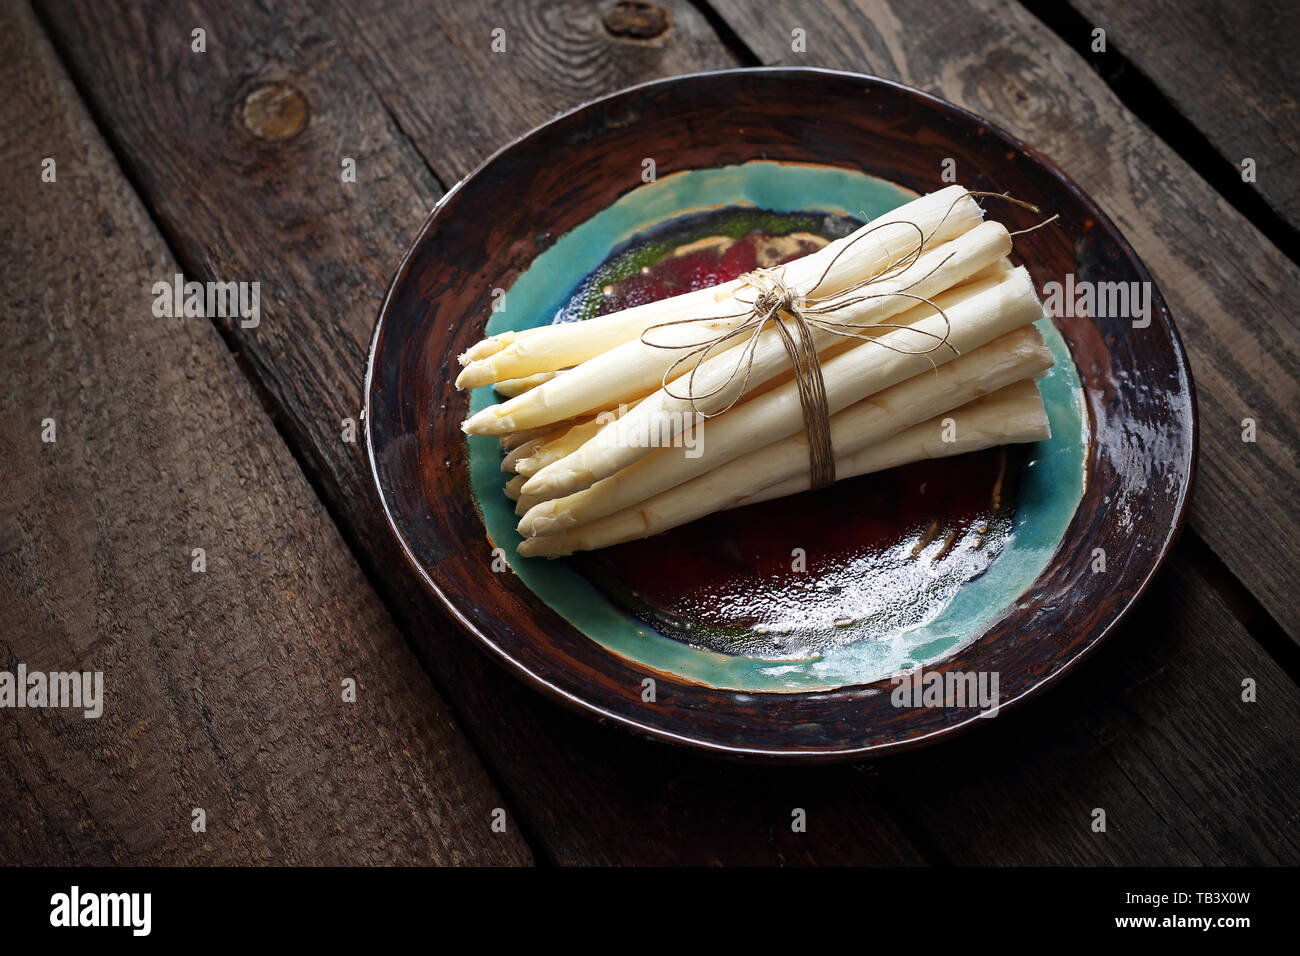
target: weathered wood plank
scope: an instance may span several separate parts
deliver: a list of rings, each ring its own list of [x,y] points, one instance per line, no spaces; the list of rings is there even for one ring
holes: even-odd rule
[[[1092,25],[1106,30],[1107,43],[1138,68],[1211,142],[1235,175],[1240,175],[1243,158],[1256,160],[1256,177],[1253,187],[1292,228],[1300,228],[1300,68],[1295,46],[1300,33],[1300,6],[1289,0],[1256,0],[1248,5],[1224,0],[1199,0],[1193,3],[1156,0],[1134,3],[1117,0],[1072,0],[1072,4]]]
[[[714,6],[766,63],[831,67],[869,72],[906,82],[976,111],[1051,156],[1113,217],[1154,275],[1175,316],[1192,360],[1201,420],[1201,457],[1190,523],[1295,640],[1300,641],[1300,563],[1294,560],[1300,517],[1292,503],[1300,498],[1300,423],[1294,411],[1300,402],[1300,323],[1287,304],[1300,298],[1300,270],[1127,111],[1093,70],[1021,6],[1007,0],[936,0],[921,17],[905,0],[814,0],[798,10],[743,0],[719,0]],[[791,30],[806,30],[806,53],[792,51]],[[1243,443],[1243,419],[1256,421],[1258,442]]]
[[[383,581],[398,613],[428,653],[427,660],[499,776],[508,786],[532,834],[561,862],[908,862],[923,858],[893,821],[898,813],[913,819],[906,832],[933,827],[908,806],[914,795],[897,790],[892,761],[870,769],[830,768],[809,773],[755,768],[726,768],[641,743],[554,709],[467,648],[404,579]],[[373,319],[371,302],[406,241],[384,212],[425,175],[391,125],[381,121],[366,129],[374,152],[399,157],[381,182],[360,180],[344,208],[310,204],[288,190],[305,169],[333,169],[337,144],[357,141],[357,127],[389,109],[409,130],[417,124],[395,104],[379,103],[363,90],[353,95],[362,115],[314,113],[313,128],[284,146],[287,158],[268,148],[260,160],[293,173],[247,195],[250,183],[216,159],[194,173],[193,186],[205,195],[202,219],[187,218],[171,169],[187,169],[195,160],[188,144],[171,144],[165,157],[156,154],[178,108],[166,92],[179,65],[163,62],[130,31],[117,37],[114,62],[87,38],[77,65],[156,207],[167,209],[163,226],[202,263],[206,246],[244,222],[233,268],[258,272],[279,261],[277,219],[287,215],[304,233],[314,230],[319,279],[304,269],[292,295],[319,307],[322,324],[354,334],[359,352]],[[401,564],[375,517],[360,464],[352,465],[331,421],[360,393],[360,363],[328,391],[295,403],[297,366],[313,364],[315,350],[337,349],[340,343],[312,338],[312,323],[272,323],[268,316],[252,335],[232,330],[306,460],[328,459],[328,474],[340,476],[344,487],[327,497],[384,577]],[[1054,805],[1073,783],[1059,777],[1025,786],[1000,813],[1001,828],[973,834],[945,831],[943,846],[925,846],[925,856],[996,862],[1032,855],[1031,844],[1017,844],[1011,827],[1035,834],[1039,853],[1052,859],[1133,860],[1140,850],[1124,843],[1097,843],[1087,831],[1052,826]],[[1185,846],[1198,822],[1182,813],[1165,820],[1136,785],[1110,777],[1104,795],[1128,828],[1136,822],[1164,847]],[[317,29],[309,63],[272,62],[270,68],[312,97],[343,87],[353,68]],[[289,23],[242,10],[237,24],[223,25],[221,33],[236,37],[255,65],[258,46],[272,44],[263,34]],[[1107,720],[1092,710],[1058,706],[1049,697],[1024,718],[1049,726]],[[100,35],[109,24],[57,18],[65,43]],[[195,112],[223,118],[216,106],[235,84],[220,73],[207,79],[213,90]],[[335,71],[307,90],[299,78],[318,68],[324,46]],[[809,833],[792,835],[789,815],[796,806],[809,811]],[[418,148],[439,169],[434,133],[419,133]],[[479,77],[468,76],[444,96],[470,96]],[[377,250],[369,258],[347,259],[350,240]],[[406,57],[401,42],[371,40],[393,58]],[[953,747],[910,759],[943,765]],[[1174,791],[1158,788],[1149,796],[1158,807],[1169,801]],[[162,17],[163,27],[181,33],[185,26]],[[997,815],[991,793],[982,812]],[[192,135],[202,141],[205,125],[196,122]],[[208,137],[222,131],[209,119]],[[1042,797],[1027,804],[1024,793]]]
[[[319,3],[321,15],[335,25],[338,36],[406,133],[445,183],[455,182],[501,146],[562,111],[627,86],[661,77],[737,65],[697,10],[686,0],[636,4],[587,0],[546,3],[493,0],[469,4],[447,0],[416,4],[406,0],[380,0],[365,5]],[[400,25],[415,17],[426,29],[405,29]]]
[[[103,716],[91,720],[72,710],[6,710],[0,717],[0,862],[14,863],[526,863],[532,856],[514,827],[494,835],[490,815],[505,804],[360,571],[208,319],[155,318],[151,286],[179,270],[88,118],[25,2],[4,0],[0,12],[0,125],[5,131],[0,201],[7,222],[0,244],[0,282],[6,290],[5,416],[0,421],[0,604],[5,610],[0,669],[103,671]],[[342,701],[343,679],[357,681],[357,702]],[[205,548],[206,572],[191,571],[195,547]],[[206,833],[190,827],[196,806],[206,811]],[[41,441],[45,418],[54,419],[54,443]],[[46,157],[54,161],[55,182],[41,181]]]
[[[1023,719],[1014,713],[984,738],[909,756],[882,769],[898,799],[955,862],[1294,862],[1298,854],[1292,825],[1298,756],[1285,728],[1295,724],[1294,684],[1214,596],[1182,547],[1138,614],[1093,661]],[[1289,317],[1233,311],[1245,296],[1261,302],[1279,283],[1296,284],[1295,269],[1233,212],[1215,201],[1179,160],[1131,120],[1092,72],[1017,5],[944,3],[920,19],[900,5],[815,4],[795,15],[732,0],[717,4],[733,28],[765,61],[859,69],[895,77],[972,107],[1052,154],[1071,157],[1067,169],[1110,210],[1160,279],[1197,363],[1204,436],[1198,510],[1193,520],[1254,576],[1249,581],[1282,618],[1291,598],[1276,592],[1277,579],[1295,572],[1255,560],[1240,541],[1225,549],[1225,531],[1232,523],[1279,557],[1291,551],[1286,510],[1256,498],[1278,488],[1286,500],[1294,476],[1242,460],[1256,448],[1241,445],[1238,426],[1222,419],[1239,399],[1232,387],[1262,392],[1243,369],[1213,351],[1236,336],[1283,337],[1287,350],[1273,357],[1285,396],[1294,393],[1294,327]],[[1265,261],[1262,271],[1224,260],[1214,246],[1227,231]],[[1283,429],[1295,428],[1290,397],[1279,400],[1269,418]],[[1109,839],[1088,829],[1092,807],[1107,809],[1112,825]],[[1261,704],[1240,704],[1242,678],[1258,680]],[[790,50],[791,29],[807,30],[807,55]],[[1210,221],[1194,210],[1198,189],[1218,218]],[[1184,239],[1197,222],[1216,232]],[[1262,523],[1245,520],[1249,509],[1261,510]],[[1153,195],[1169,190],[1159,209]],[[1184,181],[1192,199],[1178,193]]]
[[[1200,858],[1250,862],[1286,859],[1286,844],[1271,850],[1252,840],[1240,841],[1225,822],[1213,839],[1200,838],[1201,818],[1180,808],[1177,778],[1159,779],[1159,768],[1184,757],[1170,728],[1201,726],[1182,706],[1171,706],[1156,728],[1154,739],[1135,736],[1140,746],[1124,753],[1096,735],[1094,727],[1115,721],[1113,696],[1104,692],[1116,674],[1095,668],[1091,680],[1062,704],[1043,701],[1025,721],[1030,727],[1069,728],[1070,740],[1063,746],[1049,733],[1008,748],[1005,733],[975,744],[978,752],[1004,768],[1004,776],[1017,785],[984,792],[974,803],[979,827],[965,834],[931,822],[950,809],[931,805],[916,788],[900,785],[908,771],[895,772],[890,763],[865,770],[865,780],[884,782],[890,810],[905,813],[909,837],[922,828],[930,838],[921,842],[931,860],[936,852],[963,862],[1003,863],[1020,861],[1128,864],[1157,861],[1192,862]],[[799,785],[800,774],[758,770],[747,772],[744,788],[762,793],[781,788],[768,813],[780,820],[795,805],[808,810],[811,831],[801,839],[814,844],[846,821],[842,798],[833,795],[835,787],[852,787],[857,771],[825,770],[817,778],[834,782],[820,791]],[[369,22],[353,21],[350,35],[368,38],[353,54],[369,76],[419,75],[422,62],[434,62],[433,51],[384,26],[386,17]],[[389,107],[434,169],[462,176],[477,156],[464,160],[446,146],[446,135],[437,118],[422,115],[400,85],[378,82]],[[1098,792],[1116,823],[1110,842],[1095,839],[1086,810],[1078,819],[1061,819],[1073,809],[1075,777],[1060,768],[1067,765],[1062,756],[1096,776]],[[1266,736],[1275,758],[1265,762],[1257,811],[1270,816],[1261,825],[1276,827],[1285,792],[1269,785],[1274,780],[1297,781],[1295,753],[1276,732]],[[1120,673],[1131,684],[1154,681],[1163,706],[1176,694],[1160,676],[1164,663],[1148,656],[1132,661],[1118,654],[1129,666]],[[1281,672],[1238,625],[1230,632],[1245,656],[1278,687],[1289,686]],[[1215,627],[1196,625],[1213,607],[1215,624],[1232,621],[1218,604],[1195,604],[1195,615],[1179,617],[1179,626],[1207,643],[1221,639]],[[1214,760],[1191,756],[1194,771],[1215,794],[1236,785]],[[643,802],[640,787],[629,792],[624,775],[614,773],[603,782],[622,804],[634,800],[640,813],[654,813],[656,793]],[[903,766],[920,768],[939,794],[947,758],[944,751],[909,759]],[[1192,653],[1184,672],[1213,680],[1219,663],[1212,655]],[[1291,714],[1295,696],[1282,696],[1251,716]],[[484,103],[473,97],[475,116],[506,115],[495,94]],[[1115,637],[1116,645],[1139,638],[1150,624],[1150,616]],[[1226,698],[1209,709],[1208,719],[1222,726],[1233,706]],[[1204,591],[1207,582],[1182,561],[1176,573]],[[684,786],[699,790],[698,802],[716,801],[703,777]],[[461,45],[486,32],[488,23],[475,21],[466,30]],[[500,131],[502,141],[523,131],[530,118]],[[1242,811],[1234,823],[1250,828],[1250,813]],[[696,762],[668,763],[676,774]],[[1226,746],[1237,736],[1229,730],[1218,738]],[[526,79],[514,96],[528,96]],[[599,847],[586,845],[582,853],[601,852]]]
[[[478,652],[416,585],[382,522],[359,450],[339,440],[339,418],[358,414],[364,356],[379,299],[436,186],[423,163],[322,21],[291,1],[269,8],[249,3],[189,7],[159,3],[132,8],[128,16],[93,3],[59,3],[47,9],[48,20],[182,261],[227,276],[261,279],[264,289],[262,324],[248,331],[231,322],[228,330],[348,534],[367,555],[379,584],[499,781],[507,788],[529,832],[559,863],[923,862],[865,776],[843,768],[810,776],[743,768],[724,778],[711,762],[672,753],[591,723],[538,698]],[[271,142],[251,137],[234,105],[262,81],[291,86],[309,103],[310,123],[297,137]],[[837,825],[809,835],[790,832],[791,810],[812,803]],[[496,65],[486,60],[477,75],[456,74],[454,85],[424,90],[428,99],[467,97]],[[191,54],[188,33],[195,23],[209,30],[208,53]],[[357,157],[357,183],[339,183],[341,156]],[[417,10],[386,22],[397,36],[408,34]]]
[[[882,780],[957,864],[1064,865],[1294,865],[1300,861],[1300,833],[1294,824],[1300,805],[1300,750],[1293,729],[1300,724],[1300,691],[1224,606],[1184,546],[1121,631],[1029,712],[999,715],[979,738],[906,757],[882,769]],[[1105,810],[1106,832],[1092,831],[1095,809]],[[1254,681],[1256,701],[1243,702],[1244,680]]]

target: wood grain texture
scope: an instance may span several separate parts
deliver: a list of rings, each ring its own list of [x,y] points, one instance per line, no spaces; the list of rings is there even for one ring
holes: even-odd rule
[[[715,7],[764,62],[857,70],[901,80],[977,112],[1053,158],[1112,217],[1153,274],[1174,315],[1191,357],[1200,413],[1201,455],[1190,523],[1295,640],[1300,641],[1300,563],[1293,561],[1300,520],[1292,503],[1300,498],[1300,423],[1294,411],[1300,402],[1300,322],[1288,304],[1300,298],[1300,269],[1203,182],[1191,168],[1131,115],[1083,60],[1018,4],[1004,0],[935,0],[923,17],[902,0],[813,0],[797,12],[745,0],[718,0]],[[791,30],[806,30],[806,53],[792,51]],[[1243,443],[1243,419],[1256,421],[1258,442]]]
[[[360,452],[339,439],[339,417],[358,414],[366,345],[389,277],[428,209],[422,196],[437,190],[427,169],[338,43],[307,10],[296,5],[213,4],[201,9],[162,3],[141,6],[125,18],[94,3],[59,3],[46,9],[47,18],[182,261],[224,276],[259,278],[263,283],[263,318],[257,330],[228,329],[249,369],[350,538],[365,552],[381,589],[492,770],[508,789],[532,837],[559,863],[924,862],[870,784],[860,776],[822,775],[816,783],[754,771],[753,786],[718,786],[717,769],[703,760],[684,761],[620,732],[596,726],[541,699],[478,652],[414,579],[382,520]],[[231,124],[244,90],[265,82],[288,83],[310,103],[310,123],[298,137],[271,145],[254,141]],[[816,798],[838,825],[811,837],[790,833],[791,808]],[[206,23],[211,39],[205,59],[189,53],[189,30]],[[357,184],[339,184],[339,155],[359,155]],[[467,96],[474,88],[462,80],[444,96]],[[410,19],[398,19],[388,29],[401,33]]]
[[[1235,175],[1241,175],[1241,161],[1248,156],[1257,161],[1257,178],[1252,187],[1293,227],[1300,227],[1300,66],[1294,45],[1300,37],[1300,6],[1289,0],[1256,0],[1248,5],[1224,0],[1199,0],[1193,3],[1157,0],[1134,3],[1121,0],[1072,0],[1072,4],[1093,24],[1106,30],[1108,44],[1128,58],[1211,142]]]
[[[363,355],[380,294],[438,187],[391,117],[406,116],[359,80],[364,74],[320,24],[295,5],[150,6],[124,23],[89,2],[51,5],[45,15],[169,238],[185,262],[200,272],[210,260],[225,274],[254,277],[279,287],[254,335],[231,330],[246,363],[348,536],[361,547],[398,616],[547,855],[560,862],[911,862],[948,857],[996,863],[1033,854],[1029,834],[1055,841],[1058,859],[1122,857],[1138,850],[1095,849],[1088,829],[1025,819],[1056,814],[1050,802],[1072,792],[1077,777],[1067,765],[1048,781],[1035,782],[1030,764],[1010,806],[966,810],[988,827],[977,833],[950,826],[942,831],[949,845],[918,848],[908,838],[938,824],[914,820],[911,808],[880,781],[902,774],[889,764],[794,771],[723,767],[638,741],[552,707],[476,652],[397,568],[405,568],[377,517],[359,452],[338,441],[338,416],[357,413]],[[248,140],[227,124],[242,84],[265,78],[293,80],[313,106],[310,125],[297,139],[271,146]],[[420,99],[435,113],[443,102],[468,100],[487,113],[515,108],[476,97],[491,66],[449,82],[431,65],[402,61],[394,74],[427,77],[414,89],[395,86],[393,95]],[[1103,764],[1111,737],[1088,729],[1109,727],[1107,713],[1056,704],[1061,689],[1020,718],[1050,730],[1073,716],[1081,722],[1077,746]],[[481,142],[443,170],[429,141],[418,148],[445,177],[459,176],[475,159],[527,127],[509,128],[502,112],[501,142]],[[223,42],[215,65],[187,60],[189,29],[201,21]],[[411,5],[413,13],[381,24],[391,36],[370,40],[376,49],[402,49],[423,5]],[[1179,846],[1198,819],[1179,814],[1148,840]],[[361,156],[355,186],[338,184],[339,154]],[[935,781],[955,749],[915,756]],[[788,826],[794,806],[809,810],[810,832],[796,837]],[[1159,820],[1172,790],[1156,790],[1144,819]],[[1097,683],[1080,693],[1086,705],[1109,677],[1099,658]],[[454,33],[437,51],[447,57],[466,39]],[[543,120],[558,106],[538,98],[532,107]],[[1009,751],[1000,766],[1011,773],[1025,757]],[[850,47],[842,65],[869,68]],[[459,131],[445,124],[436,137],[456,141]],[[1193,650],[1219,634],[1197,630]],[[1131,790],[1121,804],[1136,807],[1142,795]],[[948,54],[955,32],[932,47]],[[1127,632],[1113,639],[1122,656]],[[363,68],[378,83],[378,67]],[[1052,94],[1041,112],[1056,108]],[[1157,665],[1146,679],[1162,678]]]
[[[905,754],[880,770],[885,790],[926,825],[932,843],[945,849],[954,864],[1059,865],[1295,865],[1300,859],[1300,831],[1295,827],[1300,761],[1294,730],[1300,720],[1300,690],[1230,613],[1201,570],[1191,547],[1183,546],[1121,631],[1035,708],[993,719],[988,733],[927,753]],[[1106,832],[1092,831],[1094,809],[1106,812]],[[1255,681],[1256,702],[1243,702],[1243,680]]]
[[[644,40],[616,34],[620,4],[611,0],[565,0],[558,2],[503,0],[469,3],[444,0],[416,4],[406,0],[381,0],[365,4],[318,3],[321,16],[335,25],[339,37],[404,131],[446,185],[450,185],[507,142],[560,112],[629,85],[661,77],[737,65],[699,13],[687,0],[673,0],[647,5],[662,12],[668,27],[662,34]],[[504,30],[505,51],[492,50],[493,30]]]
[[[491,832],[491,813],[505,804],[361,573],[207,318],[155,318],[151,285],[179,271],[87,116],[25,4],[4,0],[0,18],[1,125],[6,130],[0,200],[7,217],[0,260],[10,313],[0,443],[4,472],[0,502],[0,600],[5,610],[0,669],[103,671],[105,710],[97,721],[68,710],[5,710],[0,717],[0,860],[6,864],[473,863],[527,863],[532,856],[512,824],[503,835]],[[358,683],[357,703],[343,703],[340,684],[349,676]],[[205,548],[206,572],[191,571],[191,548]],[[40,181],[44,157],[56,160],[56,182]],[[206,833],[190,829],[194,807],[206,810]],[[54,418],[56,442],[41,442],[44,418]]]

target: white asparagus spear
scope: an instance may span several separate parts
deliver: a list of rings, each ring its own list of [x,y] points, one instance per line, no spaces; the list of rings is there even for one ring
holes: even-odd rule
[[[504,433],[499,438],[503,452],[509,452],[528,442],[538,438],[544,439],[557,434],[576,423],[577,418],[526,429]]]
[[[650,324],[671,317],[678,306],[690,302],[692,306],[722,300],[738,287],[739,279],[727,283],[585,320],[576,328],[577,323],[564,323],[540,326],[522,330],[508,330],[478,341],[458,357],[459,364],[465,367],[507,349],[506,354],[480,366],[456,384],[460,387],[474,387],[494,381],[515,363],[535,364],[551,350],[560,351],[569,348],[576,357],[574,364],[633,338]],[[803,232],[795,235],[826,245],[826,240]],[[543,343],[546,349],[541,352],[529,347]]]
[[[831,418],[832,440],[838,459],[886,439],[915,424],[961,406],[1014,382],[1041,374],[1052,364],[1051,354],[1035,328],[1026,325],[975,352],[940,367],[935,374],[922,374],[858,403]],[[807,436],[798,433],[752,451],[636,504],[552,535],[527,538],[517,548],[523,556],[560,556],[578,550],[590,550],[658,533],[726,508],[754,492],[808,472]]]
[[[500,466],[503,471],[518,471],[518,465],[520,461],[526,460],[550,443],[557,442],[573,429],[594,425],[597,429],[610,419],[605,419],[599,422],[597,418],[584,419],[563,423],[557,427],[541,429],[542,433],[530,438],[507,451]]]
[[[506,452],[501,463],[501,470],[507,472],[516,472],[518,460],[530,456],[544,441],[545,437],[535,437]]]
[[[516,475],[505,483],[504,490],[505,495],[511,500],[518,501],[521,496],[521,487],[526,477],[520,475]]]
[[[911,427],[891,437],[837,460],[837,473],[841,479],[864,475],[924,460],[955,456],[1001,445],[1044,441],[1050,438],[1050,429],[1040,393],[1033,379],[1026,379],[1003,388],[985,397]],[[800,493],[809,490],[809,476],[803,474],[772,485],[751,494],[742,494],[716,510],[727,510]],[[956,438],[950,442],[942,440],[942,436],[950,418]],[[534,540],[544,543],[557,540],[552,537]],[[528,551],[521,543],[520,552]]]
[[[1050,438],[1050,429],[1037,387],[1032,381],[1023,381],[1006,387],[961,409],[965,416],[957,416],[956,439],[951,442],[940,439],[944,416],[934,418],[934,434],[922,433],[922,425],[905,430],[907,441],[888,440],[836,461],[837,480],[886,469],[906,462],[896,454],[911,453],[914,445],[922,444],[928,458],[936,458],[959,454],[999,444],[1038,441]],[[810,481],[806,474],[749,495],[736,506],[807,491]],[[505,484],[505,495],[516,503],[516,514],[521,516],[545,498],[521,493],[528,476],[521,471]],[[980,410],[978,418],[970,413],[978,406]],[[558,445],[566,440],[567,435],[554,444]],[[575,426],[570,433],[585,426]],[[1005,422],[1005,428],[996,427]]]
[[[639,402],[631,402],[600,413],[591,420],[578,423],[560,434],[552,436],[533,445],[525,455],[518,455],[512,462],[512,469],[521,475],[530,476],[549,464],[573,453],[608,424],[635,408]]]
[[[529,429],[505,434],[500,437],[500,442],[503,452],[509,453],[522,445],[555,430],[550,427],[541,427],[543,428]]]
[[[885,470],[916,461],[955,456],[1000,445],[1047,441],[1050,437],[1050,427],[1040,392],[1034,379],[1025,379],[1002,388],[985,397],[906,429],[891,437],[836,460],[837,481]],[[801,474],[743,496],[729,507],[739,507],[804,492],[810,488],[809,475]]]
[[[544,500],[533,496],[521,494],[516,501],[515,510],[515,514],[521,516],[537,504]]]
[[[537,479],[528,485],[528,493],[552,498],[574,493],[632,464],[672,438],[692,421],[696,412],[715,416],[745,390],[755,388],[790,367],[789,355],[776,329],[769,328],[759,339],[751,362],[737,351],[727,352],[701,363],[692,378],[683,378],[651,395],[632,413],[603,429],[571,455],[537,472]],[[925,253],[895,278],[879,283],[870,290],[873,295],[905,290],[912,296],[933,298],[1002,260],[1011,249],[1011,238],[1003,225],[990,220]],[[917,298],[900,295],[866,300],[828,315],[833,322],[862,326],[880,323],[917,306]],[[814,330],[813,345],[820,352],[847,339],[827,330]],[[694,404],[684,396],[689,392],[700,397]]]
[[[521,494],[521,486],[526,477],[522,475],[516,475],[504,484],[504,492],[507,498],[515,502],[515,514],[522,515],[543,499],[532,496]]]
[[[598,418],[576,425],[552,441],[541,443],[532,449],[528,455],[520,458],[514,464],[514,470],[526,478],[532,476],[548,464],[570,454],[597,433],[605,425]]]
[[[1004,258],[978,271],[965,280],[963,284],[976,282],[987,278],[996,277],[1006,272],[1012,271],[1015,267],[1009,258]]]
[[[525,377],[504,380],[496,382],[493,387],[497,393],[508,398],[517,396],[554,378],[561,370],[536,373]]]
[[[531,429],[519,432],[506,434],[500,437],[500,444],[503,452],[508,453],[523,444],[546,433],[547,429]]]
[[[493,383],[502,379],[528,375],[554,367],[578,365],[637,337],[650,325],[684,316],[705,314],[711,308],[711,314],[724,314],[734,310],[733,292],[741,287],[739,279],[730,282],[580,321],[545,325],[509,334],[511,340],[496,351],[468,363],[457,376],[457,388],[471,388]]]
[[[470,434],[498,434],[610,407],[630,396],[648,393],[660,387],[664,376],[682,356],[674,349],[646,346],[638,336],[656,322],[710,316],[714,319],[652,330],[653,339],[657,345],[682,345],[705,340],[742,325],[748,316],[746,303],[727,297],[641,324],[634,335],[621,344],[595,354],[560,377],[505,402],[481,410],[464,423],[463,429]],[[982,221],[982,210],[962,187],[950,187],[906,205],[815,254],[783,266],[786,284],[799,295],[811,294],[815,284],[818,297],[831,294],[878,273],[915,250],[921,237],[912,223],[924,231],[931,244],[939,244],[967,231]],[[536,347],[548,351],[550,364],[574,365],[572,354],[549,355],[552,345]],[[839,256],[833,260],[817,258],[851,239],[852,245],[839,246]],[[741,345],[742,335],[725,344],[729,349]],[[675,371],[688,373],[687,363],[681,363]],[[465,378],[474,366],[467,366],[458,379]],[[755,291],[745,286],[745,298]]]
[[[576,365],[634,339],[652,325],[668,320],[700,315],[725,315],[735,310],[732,294],[743,286],[739,279],[721,285],[578,322],[544,326],[518,332],[507,332],[486,341],[480,360],[465,363],[464,358],[480,347],[475,346],[461,358],[464,367],[455,384],[462,388],[476,387],[504,378],[517,377],[566,365]],[[832,272],[841,275],[841,266],[850,269],[864,246],[891,233],[896,238],[907,233],[913,243],[921,235],[909,227],[876,229],[889,222],[914,222],[924,230],[929,241],[938,242],[959,234],[962,221],[968,229],[983,217],[972,199],[960,202],[966,190],[954,185],[911,201],[869,223],[848,236],[831,243],[816,252],[787,264],[786,275],[793,281],[812,283],[839,254],[847,249]],[[832,293],[852,283],[831,274],[819,288],[820,293]],[[862,234],[870,230],[872,239],[861,239]]]
[[[522,487],[528,478],[546,465],[570,454],[579,448],[604,426],[637,407],[639,402],[635,401],[600,413],[594,419],[574,425],[558,437],[536,439],[521,448],[528,449],[531,445],[530,457],[519,457],[516,452],[509,453],[503,463],[503,470],[513,470],[518,473],[507,485],[520,489],[510,498],[519,502],[516,513],[522,516],[528,509],[554,495],[522,495]],[[768,387],[781,384],[779,379],[769,382]]]
[[[921,354],[914,350],[930,348],[936,340],[918,333],[942,336],[946,328],[944,317],[925,304],[899,318],[909,326],[861,343],[821,364],[828,410],[833,415],[859,400],[953,359],[954,351],[963,355],[1042,316],[1042,309],[1028,273],[1021,267],[1002,276],[959,288],[934,299],[951,321],[947,346]],[[528,512],[518,529],[525,536],[552,534],[634,504],[768,443],[806,429],[796,384],[791,383],[746,401],[718,417],[697,425],[681,436],[682,448],[661,448],[615,474],[573,494],[548,500]],[[540,472],[524,484],[524,494],[545,495]]]
[[[463,366],[468,365],[473,361],[484,358],[499,351],[513,341],[516,333],[510,331],[494,336],[488,337],[477,342],[459,356],[457,361]]]

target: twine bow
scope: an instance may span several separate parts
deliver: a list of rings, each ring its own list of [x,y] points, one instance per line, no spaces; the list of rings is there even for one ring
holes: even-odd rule
[[[896,289],[874,292],[869,288],[899,277],[918,261],[953,208],[966,197],[999,197],[1036,212],[1038,208],[1003,194],[969,191],[954,201],[929,236],[915,221],[895,220],[862,230],[836,252],[807,293],[800,295],[785,280],[785,266],[755,269],[740,276],[742,284],[733,297],[748,308],[728,315],[709,315],[658,323],[647,328],[640,337],[642,343],[653,348],[688,351],[672,363],[662,376],[662,388],[671,398],[689,402],[693,413],[700,418],[716,417],[731,409],[746,392],[760,336],[771,321],[791,361],[809,447],[811,488],[817,489],[835,482],[836,474],[825,386],[814,329],[837,336],[875,342],[878,346],[902,354],[928,354],[946,346],[957,356],[958,350],[950,344],[951,322],[944,310],[929,298],[908,291],[943,267],[955,253],[949,255],[924,274]],[[916,231],[915,247],[878,272],[826,296],[815,295],[840,257],[862,239],[890,226]],[[866,325],[834,321],[834,313],[865,301],[898,296],[930,306],[944,321],[943,335],[909,325],[878,323]],[[703,394],[695,391],[695,377],[700,366],[732,340],[748,335],[748,340],[740,347],[736,364],[725,381]],[[740,318],[742,322],[699,342],[664,344],[647,339],[658,328],[719,321]],[[881,332],[902,329],[936,340],[930,348],[912,349],[880,340]],[[729,402],[714,412],[701,412],[698,403],[728,389],[743,371],[741,385]],[[685,393],[675,392],[670,384],[685,364],[692,363]],[[1055,216],[1031,228],[1038,228],[1054,220]],[[752,290],[752,299],[742,294]]]

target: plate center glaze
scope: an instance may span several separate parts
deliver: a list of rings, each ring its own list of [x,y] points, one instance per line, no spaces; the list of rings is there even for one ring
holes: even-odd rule
[[[963,583],[984,572],[1001,550],[1015,519],[1016,487],[1028,450],[1014,446],[965,456],[960,462],[934,461],[839,482],[827,489],[712,515],[666,534],[572,557],[572,563],[612,601],[665,636],[710,650],[773,660],[809,659],[831,648],[861,640],[880,640],[923,624],[940,611]],[[862,224],[856,219],[807,213],[784,214],[733,206],[680,218],[640,234],[623,245],[577,287],[554,321],[575,321],[729,281],[756,267],[770,267],[808,253]]]
[[[558,561],[520,559],[514,552],[516,519],[501,489],[500,451],[493,439],[470,439],[471,475],[489,534],[531,590],[590,638],[645,665],[709,685],[751,691],[799,691],[867,683],[953,653],[988,627],[1033,581],[1055,549],[1082,494],[1086,428],[1076,375],[1064,344],[1049,322],[1039,323],[1058,364],[1041,385],[1054,431],[1052,441],[919,464],[837,483],[834,487],[708,517],[660,536]],[[832,238],[912,197],[892,184],[846,170],[761,162],[675,175],[628,194],[545,251],[508,292],[513,306],[488,324],[488,333],[589,316],[723,281],[746,269],[812,249],[800,232]],[[474,410],[496,400],[489,388],[471,396]],[[556,275],[571,277],[568,288],[554,288]]]

